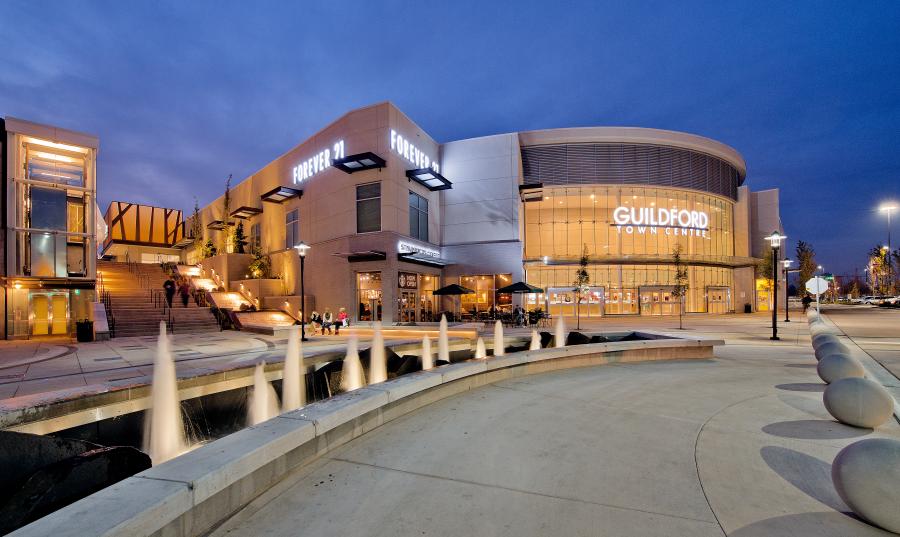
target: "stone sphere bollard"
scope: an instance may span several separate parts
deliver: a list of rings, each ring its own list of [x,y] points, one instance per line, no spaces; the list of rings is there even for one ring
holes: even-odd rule
[[[830,327],[824,323],[820,322],[810,324],[810,333],[814,336],[820,334],[829,333],[833,333]]]
[[[823,381],[829,384],[838,380],[851,377],[864,377],[864,369],[860,362],[848,355],[840,353],[835,353],[824,356],[817,365],[817,373]]]
[[[829,354],[838,353],[849,355],[849,349],[839,341],[825,342],[815,348],[815,355],[817,360],[820,360]]]
[[[836,335],[829,333],[821,333],[815,335],[811,338],[811,342],[814,349],[818,347],[827,342],[840,342]]]
[[[900,485],[900,441],[882,438],[861,440],[846,447],[839,452],[832,463],[832,481],[840,497],[859,516],[888,531],[900,534]]]
[[[831,415],[840,422],[851,426],[874,429],[889,419],[893,412],[893,400],[887,390],[878,383],[868,379],[857,377],[848,377],[833,382],[824,390],[823,401],[826,408]]]

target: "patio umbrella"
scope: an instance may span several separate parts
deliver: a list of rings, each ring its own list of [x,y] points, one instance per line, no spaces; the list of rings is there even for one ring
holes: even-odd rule
[[[499,293],[529,294],[532,293],[543,293],[543,289],[531,285],[520,281],[496,290]]]
[[[434,291],[432,295],[445,296],[457,296],[469,294],[473,294],[476,292],[472,290],[457,284],[451,284]],[[461,299],[458,303],[458,311],[461,304]]]

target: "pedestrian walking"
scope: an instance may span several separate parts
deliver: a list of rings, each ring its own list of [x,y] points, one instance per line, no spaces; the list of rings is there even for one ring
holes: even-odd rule
[[[164,282],[163,287],[168,305],[171,308],[174,295],[175,295],[177,286],[172,276],[169,276],[167,280]]]
[[[804,315],[806,313],[812,301],[812,299],[809,294],[806,294],[801,300]]]
[[[190,295],[190,288],[186,280],[182,280],[181,284],[178,289],[182,300],[183,305],[185,308],[188,306],[188,302]]]

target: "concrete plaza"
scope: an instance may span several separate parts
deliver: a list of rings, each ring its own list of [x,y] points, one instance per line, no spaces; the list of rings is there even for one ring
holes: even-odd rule
[[[308,535],[703,535],[756,536],[793,535],[838,536],[887,534],[857,519],[836,494],[830,478],[831,461],[841,448],[860,439],[878,437],[900,438],[900,426],[893,420],[874,431],[840,425],[829,416],[822,403],[823,383],[818,379],[805,320],[800,316],[782,328],[783,341],[770,342],[763,316],[694,317],[686,322],[693,332],[725,337],[729,345],[717,348],[715,360],[610,365],[537,375],[496,383],[438,402],[362,436],[289,477],[225,522],[213,535],[244,536],[302,533]],[[647,328],[673,327],[672,319],[660,319]]]

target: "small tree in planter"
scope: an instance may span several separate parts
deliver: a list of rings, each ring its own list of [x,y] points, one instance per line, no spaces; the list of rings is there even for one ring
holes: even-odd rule
[[[243,222],[239,222],[234,231],[233,243],[235,252],[241,254],[245,253],[245,247],[248,243],[245,236],[244,231]]]
[[[679,329],[683,329],[683,317],[686,294],[688,290],[688,282],[689,282],[687,265],[683,262],[682,255],[682,244],[677,244],[673,250],[673,259],[675,267],[674,288],[672,294],[678,299],[679,305]]]
[[[254,258],[249,265],[248,269],[251,275],[255,278],[270,278],[271,270],[271,262],[268,256],[262,254],[261,250],[256,249],[254,253]]]
[[[576,271],[573,291],[576,297],[575,307],[576,305],[576,330],[580,330],[580,305],[582,296],[590,292],[589,286],[590,278],[587,268],[589,260],[587,247],[585,243],[579,263],[579,269]]]
[[[217,255],[217,249],[213,242],[211,238],[207,240],[207,241],[202,250],[202,254],[203,258],[213,257],[213,256]]]

